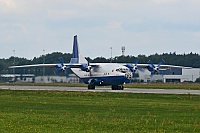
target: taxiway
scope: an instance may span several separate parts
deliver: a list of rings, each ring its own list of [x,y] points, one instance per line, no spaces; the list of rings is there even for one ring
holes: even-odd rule
[[[187,94],[200,95],[200,90],[192,90],[174,89],[142,89],[130,88],[126,88],[123,90],[112,90],[109,88],[104,87],[98,88],[97,88],[94,90],[89,90],[85,87],[63,87],[45,86],[0,86],[0,89],[13,90],[41,90],[58,91],[77,91],[88,92],[86,91],[93,92],[107,92],[124,93],[144,93],[161,94]]]

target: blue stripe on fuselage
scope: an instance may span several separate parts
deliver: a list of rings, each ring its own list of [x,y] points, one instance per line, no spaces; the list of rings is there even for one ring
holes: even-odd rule
[[[90,77],[80,78],[85,84],[89,84],[89,80],[93,79],[97,81],[101,81],[101,85],[99,82],[94,84],[97,85],[101,86],[112,85],[121,85],[125,83],[130,83],[130,80],[128,79],[124,76],[107,76],[103,77]]]

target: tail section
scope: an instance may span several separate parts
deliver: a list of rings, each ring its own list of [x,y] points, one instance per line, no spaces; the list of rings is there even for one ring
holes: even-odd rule
[[[75,35],[74,38],[73,46],[72,57],[70,63],[73,63],[71,64],[75,63],[79,63],[79,51],[77,39],[77,35]]]
[[[74,36],[73,46],[72,57],[70,62],[71,64],[80,63],[87,63],[87,61],[84,57],[79,54],[79,50],[77,38],[77,35]]]

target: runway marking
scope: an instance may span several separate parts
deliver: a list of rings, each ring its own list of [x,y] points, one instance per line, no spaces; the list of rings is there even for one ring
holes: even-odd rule
[[[100,88],[96,88],[95,90],[89,90],[85,87],[63,87],[45,86],[0,86],[0,89],[5,90],[44,90],[61,91],[74,91],[91,92],[106,92],[123,93],[143,93],[160,94],[187,94],[200,95],[200,90],[192,90],[174,89],[142,89],[130,88],[126,88],[123,90],[111,90],[111,88],[104,87]]]

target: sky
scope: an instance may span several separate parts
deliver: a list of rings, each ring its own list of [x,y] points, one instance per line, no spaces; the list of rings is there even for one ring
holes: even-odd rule
[[[178,54],[190,53],[191,52],[200,54],[200,1],[198,0],[0,0],[0,58],[8,58],[14,55],[18,57],[23,57],[29,59],[53,52],[71,53],[72,49],[73,36],[78,34],[78,40],[80,52],[83,56],[92,58],[101,57],[111,58],[111,50],[113,57],[122,55],[121,47],[125,45],[125,55],[130,55],[134,56],[143,55],[151,55],[156,53],[160,54],[164,53],[175,52]]]

